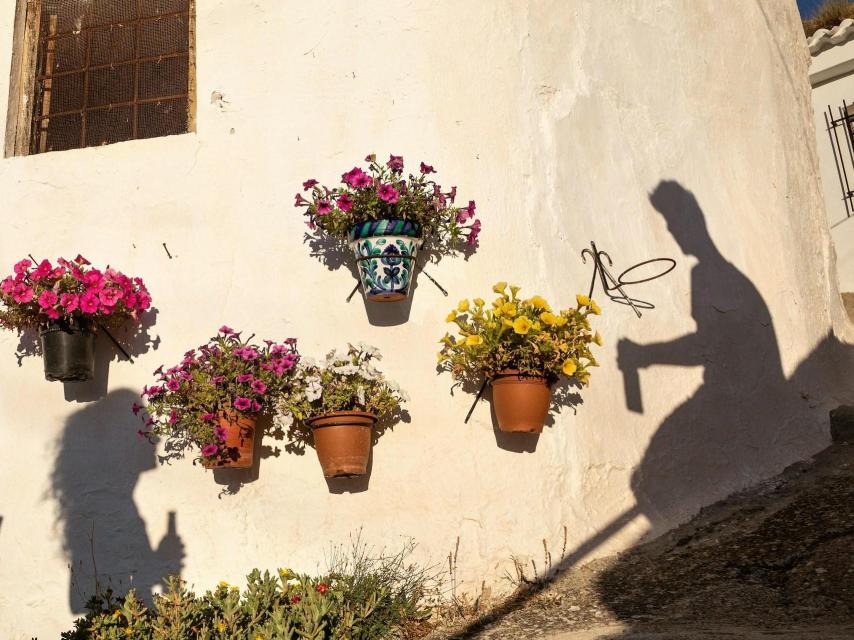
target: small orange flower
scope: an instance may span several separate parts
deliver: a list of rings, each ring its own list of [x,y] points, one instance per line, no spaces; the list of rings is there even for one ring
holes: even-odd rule
[[[321,594],[325,594],[327,592],[329,587],[326,583],[322,582],[317,585],[316,590],[317,592]]]

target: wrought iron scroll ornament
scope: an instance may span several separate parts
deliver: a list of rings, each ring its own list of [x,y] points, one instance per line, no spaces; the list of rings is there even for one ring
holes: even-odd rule
[[[592,298],[598,276],[605,294],[612,301],[631,306],[638,318],[642,317],[641,309],[649,310],[656,307],[650,302],[631,297],[625,291],[625,287],[651,281],[664,276],[674,269],[676,265],[676,261],[670,258],[655,258],[643,261],[629,267],[623,271],[615,278],[609,270],[608,267],[613,267],[613,261],[607,252],[599,250],[592,240],[589,247],[581,251],[582,262],[587,265],[587,257],[591,258],[594,266],[588,296]],[[650,276],[637,278],[626,277],[634,271],[648,265],[653,265],[658,263],[662,264],[663,270]],[[603,257],[608,262],[606,267]]]

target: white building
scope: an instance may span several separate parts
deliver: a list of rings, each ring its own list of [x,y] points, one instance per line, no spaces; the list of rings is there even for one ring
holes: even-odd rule
[[[854,292],[854,20],[848,19],[832,29],[820,29],[807,40],[812,60],[809,71],[815,120],[817,150],[819,155],[821,179],[828,222],[837,256],[837,268],[840,290],[844,292]]]
[[[700,508],[823,448],[829,440],[828,410],[851,398],[833,359],[846,332],[817,172],[806,46],[794,2],[715,0],[604,3],[597,0],[481,1],[199,0],[190,27],[188,52],[158,54],[183,61],[171,94],[165,86],[150,103],[127,83],[128,96],[85,103],[33,62],[57,51],[38,51],[35,24],[46,30],[43,42],[88,33],[87,23],[54,19],[56,0],[19,0],[45,12],[33,23],[9,0],[0,4],[0,70],[0,97],[0,122],[7,111],[7,158],[0,160],[0,269],[24,257],[84,256],[146,278],[157,308],[156,344],[130,365],[99,340],[109,376],[82,390],[44,381],[38,356],[16,360],[17,336],[0,332],[0,638],[57,637],[81,608],[67,565],[74,565],[81,591],[91,591],[90,531],[101,578],[150,591],[163,572],[178,571],[200,590],[223,580],[236,583],[253,567],[315,570],[328,547],[362,528],[365,541],[395,547],[404,536],[418,540],[420,559],[443,563],[456,544],[461,590],[501,584],[512,555],[541,561],[544,538],[556,556],[566,527],[571,561],[620,550],[687,519]],[[386,433],[375,448],[369,484],[326,484],[314,455],[273,454],[262,459],[257,477],[235,477],[225,486],[188,460],[160,466],[149,444],[138,441],[130,406],[157,366],[174,363],[225,323],[264,338],[298,337],[301,352],[314,355],[362,339],[382,348],[384,371],[410,392],[409,421]],[[566,406],[538,439],[511,440],[496,433],[487,401],[462,423],[473,398],[433,369],[447,311],[461,298],[489,295],[494,281],[507,280],[564,307],[588,287],[592,268],[580,256],[591,240],[613,257],[615,273],[650,257],[674,257],[678,267],[664,278],[628,290],[656,306],[641,318],[595,291],[602,307],[600,365],[574,410]],[[451,294],[447,298],[423,276],[408,303],[379,306],[344,300],[355,283],[348,268],[330,269],[311,253],[292,195],[308,177],[330,182],[371,152],[427,161],[477,205],[484,222],[479,249],[470,260],[446,259],[429,271]],[[155,104],[161,118],[173,102],[185,110],[168,127],[141,129],[142,104]],[[85,114],[88,132],[68,132],[56,122]],[[147,57],[132,47],[110,73],[130,60],[141,75]],[[83,148],[71,147],[178,131],[189,133]],[[91,88],[96,64],[84,55],[83,84]],[[115,115],[110,136],[92,124]]]

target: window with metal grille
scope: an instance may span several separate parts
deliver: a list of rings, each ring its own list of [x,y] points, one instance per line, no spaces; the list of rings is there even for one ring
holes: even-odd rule
[[[23,32],[13,59],[13,86],[9,98],[19,100],[19,112],[9,124],[14,133],[7,135],[7,155],[23,155],[109,144],[123,141],[185,133],[194,129],[194,0],[19,0],[18,26]],[[15,83],[15,64],[20,73]]]

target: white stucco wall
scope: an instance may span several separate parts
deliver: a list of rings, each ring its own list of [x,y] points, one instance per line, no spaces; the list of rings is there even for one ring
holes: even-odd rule
[[[854,168],[844,134],[844,127],[838,127],[837,134],[842,153],[835,156],[833,144],[827,129],[826,115],[830,106],[834,118],[838,118],[844,101],[850,105],[854,100],[854,39],[837,45],[828,45],[813,54],[809,70],[812,92],[816,137],[816,146],[818,153],[821,181],[828,221],[837,257],[837,267],[840,291],[854,291],[854,224],[849,213],[854,214],[850,204],[847,211],[843,197],[844,183],[840,179],[840,171],[843,166],[850,186],[854,189]]]
[[[10,266],[23,255],[83,255],[144,277],[156,301],[158,346],[131,363],[110,362],[108,396],[96,401],[67,400],[61,385],[44,382],[38,357],[15,363],[16,336],[0,335],[0,433],[7,449],[0,470],[0,638],[54,637],[71,623],[68,563],[89,565],[87,533],[94,522],[98,572],[144,586],[183,556],[182,574],[202,590],[221,579],[236,582],[253,566],[315,570],[328,546],[363,528],[366,541],[393,547],[405,536],[419,541],[419,558],[443,563],[459,536],[459,576],[467,590],[500,581],[512,554],[542,562],[543,538],[557,556],[564,525],[573,559],[624,549],[645,534],[660,533],[707,504],[825,446],[828,409],[846,398],[845,389],[828,392],[831,317],[840,318],[816,167],[805,47],[794,3],[720,1],[359,2],[206,0],[198,3],[198,134],[0,161],[4,229],[0,236],[0,264]],[[380,440],[366,492],[326,486],[314,453],[264,458],[257,479],[224,496],[213,477],[186,461],[159,467],[148,445],[137,440],[129,405],[155,368],[203,341],[223,322],[271,339],[296,336],[304,353],[317,354],[348,341],[367,340],[383,348],[385,371],[411,392],[410,420]],[[679,262],[671,276],[630,290],[658,307],[639,320],[624,306],[602,300],[600,366],[575,413],[565,409],[535,443],[498,442],[486,402],[463,424],[471,398],[434,373],[435,353],[448,308],[460,298],[487,294],[495,280],[509,280],[562,305],[587,288],[591,271],[579,255],[591,239],[612,255],[616,271],[651,257],[670,256]],[[452,294],[448,299],[421,276],[410,307],[366,307],[360,299],[343,301],[354,283],[348,269],[329,270],[310,254],[292,195],[306,177],[330,181],[371,151],[431,162],[464,198],[476,198],[484,225],[480,250],[470,261],[446,260],[429,270]],[[623,347],[622,369],[640,364],[641,406],[626,394],[616,346],[620,340],[653,347]],[[0,8],[0,42],[12,42],[13,2]],[[157,553],[171,511],[184,550],[169,542]],[[706,222],[676,184],[657,186],[669,180],[694,193]],[[9,69],[10,50],[0,47],[0,69]],[[209,103],[216,90],[228,100],[220,106]],[[669,214],[671,230],[650,199]]]

